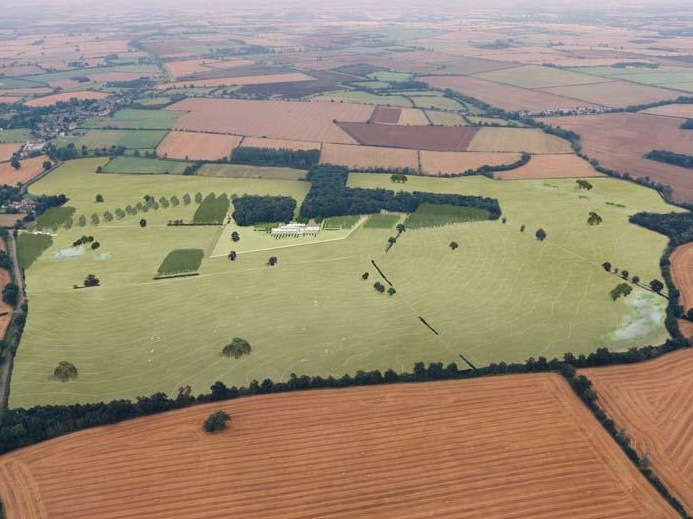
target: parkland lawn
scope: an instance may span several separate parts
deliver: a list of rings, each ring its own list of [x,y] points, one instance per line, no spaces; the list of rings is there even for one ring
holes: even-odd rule
[[[194,200],[195,193],[289,195],[300,204],[310,186],[306,181],[159,175],[94,174],[105,158],[69,162],[29,188],[32,194],[65,193],[76,210],[73,219],[136,204],[146,194],[182,198],[187,192],[194,201],[83,227],[59,228],[51,245],[26,271],[30,312],[13,371],[10,401],[12,407],[129,398],[160,391],[172,394],[188,383],[195,393],[206,392],[217,379],[228,385],[246,385],[254,379],[287,379],[291,373],[339,376],[362,369],[411,370],[415,361],[463,364],[460,353],[479,366],[498,361],[522,361],[530,357],[588,353],[602,346],[618,349],[661,342],[667,335],[663,325],[664,299],[637,287],[628,299],[611,302],[608,293],[620,280],[600,267],[605,260],[647,281],[660,277],[659,260],[667,238],[628,223],[628,216],[639,211],[667,212],[678,209],[665,204],[654,191],[612,179],[589,179],[595,188],[588,192],[576,190],[574,180],[495,181],[480,176],[451,179],[409,177],[407,184],[392,184],[386,174],[351,174],[348,185],[488,196],[498,198],[506,220],[460,223],[405,231],[387,254],[388,237],[397,234],[390,226],[366,227],[362,222],[347,230],[320,232],[319,239],[277,238],[232,223],[225,226],[166,226],[169,219],[191,220],[199,205]],[[202,249],[206,255],[196,277],[153,280],[166,256],[175,249]],[[223,357],[220,350],[235,336],[249,340],[253,353],[239,360]],[[79,379],[62,384],[49,379],[60,360],[73,361],[79,372]],[[381,279],[371,263],[373,259],[398,291],[393,297],[375,292],[373,283]],[[93,235],[102,246],[97,250],[68,250],[82,234]],[[102,287],[73,290],[90,272],[100,277]],[[604,219],[601,226],[587,226],[589,211],[595,211]],[[541,243],[533,235],[540,226],[548,233]],[[440,333],[434,334],[420,322],[419,315]],[[266,265],[270,255],[279,258],[276,267]],[[229,250],[238,250],[236,261],[227,260]],[[233,230],[240,233],[240,242],[230,240]],[[94,202],[97,192],[104,196],[104,203]],[[449,245],[453,240],[460,245],[454,252]]]

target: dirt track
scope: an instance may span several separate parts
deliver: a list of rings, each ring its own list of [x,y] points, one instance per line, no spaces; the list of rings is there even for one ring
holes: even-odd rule
[[[8,519],[40,517],[83,519],[162,517],[169,519],[206,519],[212,517],[294,519],[351,518],[408,519],[439,518],[532,519],[650,519],[678,517],[633,466],[559,376],[542,374],[497,377],[473,380],[300,392],[248,398],[168,413],[62,437],[0,458],[0,493],[7,506]],[[214,436],[202,433],[201,426],[206,415],[222,407],[233,417],[230,429]]]

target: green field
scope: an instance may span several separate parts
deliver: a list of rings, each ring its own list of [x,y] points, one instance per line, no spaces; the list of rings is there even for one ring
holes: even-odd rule
[[[229,198],[225,193],[218,196],[214,193],[209,193],[203,200],[193,215],[193,222],[197,224],[222,224],[226,218],[230,205]]]
[[[168,132],[165,130],[105,130],[95,129],[87,131],[84,135],[77,137],[71,137],[65,142],[73,142],[78,149],[85,145],[89,149],[117,147],[122,146],[129,149],[154,149],[165,137]]]
[[[445,179],[413,176],[399,189],[496,197],[508,222],[484,221],[406,230],[387,254],[385,248],[393,228],[365,228],[359,225],[348,231],[321,231],[316,238],[275,238],[251,228],[202,226],[166,226],[168,219],[190,221],[199,204],[193,203],[148,212],[146,228],[139,227],[140,213],[87,229],[58,230],[51,246],[25,271],[31,308],[12,376],[11,407],[132,397],[161,390],[170,393],[189,383],[195,393],[205,392],[216,379],[230,385],[247,385],[252,379],[287,379],[291,373],[336,375],[370,369],[410,370],[415,361],[461,362],[460,353],[479,366],[494,361],[521,361],[531,357],[586,353],[602,346],[619,349],[660,342],[666,335],[663,322],[665,300],[637,287],[629,297],[612,303],[608,293],[620,281],[600,267],[605,260],[646,280],[661,278],[659,260],[667,238],[627,223],[629,214],[642,210],[665,212],[679,209],[666,205],[654,191],[613,179],[591,179],[594,190],[578,193],[573,180],[503,182],[480,177]],[[105,159],[71,161],[30,187],[31,194],[65,193],[80,214],[100,213],[142,200],[143,195],[164,196],[205,193],[288,195],[301,203],[309,186],[308,182],[175,176],[98,175],[93,172]],[[164,257],[175,249],[201,249],[206,253],[196,277],[152,281]],[[237,335],[253,343],[253,354],[230,365],[218,356],[219,349]],[[48,380],[54,365],[63,360],[75,363],[81,377],[65,384]],[[84,233],[96,235],[102,248],[71,257],[62,254]],[[391,188],[387,175],[361,174],[350,176],[349,186]],[[398,290],[394,297],[381,296],[372,287],[379,277],[370,260],[374,260]],[[91,272],[100,277],[101,287],[78,290],[71,289]],[[597,211],[604,220],[598,227],[585,224],[589,211]],[[549,236],[541,243],[533,235],[540,226]],[[420,315],[441,333],[437,336],[420,323]],[[239,252],[235,262],[226,258],[229,249]],[[270,255],[280,259],[275,267],[266,266]],[[96,192],[104,195],[103,204],[93,202]],[[229,239],[232,231],[240,232],[240,242]],[[449,249],[451,240],[460,244],[456,252]]]
[[[326,218],[323,223],[323,228],[327,230],[351,229],[359,222],[360,217],[356,215],[347,216],[335,217]]]
[[[18,257],[19,263],[23,268],[27,268],[33,264],[43,252],[47,250],[53,243],[53,239],[51,235],[45,234],[23,232],[19,234],[17,241],[18,247]]]
[[[118,156],[113,158],[104,165],[102,171],[104,173],[143,174],[166,174],[181,175],[190,163],[179,161],[175,161],[159,159],[151,159],[138,157],[122,156]]]
[[[253,166],[232,164],[204,164],[197,172],[198,176],[230,178],[245,178],[266,179],[289,180],[296,180],[305,178],[307,171],[290,168]]]
[[[157,272],[159,276],[175,275],[178,274],[196,272],[199,268],[202,262],[205,252],[201,249],[177,249],[170,252],[164,259],[159,267]]]
[[[37,218],[37,226],[40,228],[45,228],[63,224],[66,220],[74,215],[76,211],[74,207],[64,206],[52,207],[47,210]]]
[[[397,224],[401,219],[401,215],[397,214],[377,214],[369,217],[367,221],[364,224],[364,228],[381,229],[394,229]]]
[[[387,82],[402,82],[410,80],[412,78],[412,74],[408,73],[396,72],[384,71],[380,71],[369,74],[368,77],[378,81]]]
[[[175,122],[184,112],[161,110],[133,109],[123,109],[108,117],[99,118],[88,121],[82,125],[85,128],[118,129],[157,130],[169,130],[174,126]]]
[[[445,110],[460,110],[464,108],[461,104],[454,100],[445,97],[437,96],[413,96],[414,107],[427,109],[431,108]]]
[[[13,129],[9,130],[4,130],[0,131],[0,143],[23,143],[32,139],[31,132],[27,129]]]
[[[478,221],[483,221],[489,219],[489,212],[485,210],[469,207],[462,207],[447,205],[422,204],[404,222],[407,229],[413,229],[439,226]]]

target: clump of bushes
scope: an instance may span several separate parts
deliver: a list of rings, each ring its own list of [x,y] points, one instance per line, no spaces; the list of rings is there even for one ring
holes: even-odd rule
[[[219,432],[227,428],[227,423],[231,418],[226,412],[220,410],[210,414],[204,422],[203,427],[204,431],[210,433],[215,432]]]
[[[241,338],[235,337],[231,343],[223,347],[222,354],[225,356],[230,357],[232,356],[237,359],[245,355],[250,354],[252,350],[251,346],[247,340]]]
[[[77,369],[73,363],[65,361],[61,361],[58,365],[54,370],[53,377],[54,379],[62,382],[66,382],[70,380],[78,378],[78,373]]]

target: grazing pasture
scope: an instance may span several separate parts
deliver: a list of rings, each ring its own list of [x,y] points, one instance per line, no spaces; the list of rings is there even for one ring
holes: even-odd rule
[[[402,215],[398,214],[393,214],[384,213],[380,214],[371,215],[363,224],[364,229],[394,229],[399,222],[402,218]]]
[[[172,131],[166,137],[157,148],[157,155],[173,159],[193,160],[204,160],[211,161],[229,157],[231,153],[240,143],[243,138],[232,135],[226,135],[203,133],[199,133]]]
[[[88,131],[80,137],[71,137],[66,139],[65,142],[73,142],[78,149],[85,145],[88,149],[107,148],[122,146],[128,149],[155,149],[168,133],[164,130],[107,130],[95,129]]]
[[[603,175],[597,171],[586,161],[572,154],[546,154],[542,155],[533,155],[530,161],[522,167],[512,170],[493,173],[495,177],[508,180],[566,178],[580,178],[599,177]]]
[[[372,106],[344,103],[320,103],[269,101],[256,101],[213,99],[187,99],[166,108],[166,110],[189,112],[176,121],[175,129],[185,131],[202,131],[259,137],[317,142],[332,142],[346,144],[355,144],[354,140],[337,126],[333,121],[367,122],[373,110]]]
[[[174,111],[168,107],[164,110],[123,109],[110,116],[87,121],[83,127],[90,128],[123,129],[158,130],[170,130],[176,121],[184,113]]]
[[[648,177],[655,181],[671,186],[673,190],[673,200],[678,201],[689,202],[693,201],[693,177],[683,168],[642,158],[644,154],[654,149],[662,149],[684,154],[693,154],[693,132],[680,129],[681,121],[675,118],[664,117],[639,113],[616,113],[611,114],[561,117],[543,119],[545,123],[574,131],[580,135],[584,151],[590,158],[599,160],[602,166],[618,171],[630,173],[634,177]]]
[[[464,151],[475,136],[477,129],[470,127],[407,126],[379,125],[364,123],[344,123],[338,125],[360,144],[374,146],[386,146],[415,149],[442,151]]]
[[[116,156],[108,161],[102,168],[102,173],[135,174],[183,174],[184,170],[189,164],[183,162],[158,159],[141,158],[126,156]]]
[[[430,227],[435,227],[446,225],[487,220],[489,216],[489,212],[485,210],[472,207],[465,207],[446,205],[422,204],[417,208],[415,212],[408,216],[404,222],[407,229],[416,229]]]
[[[31,132],[27,129],[4,129],[0,131],[0,143],[24,143],[32,139]]]
[[[197,519],[220,516],[248,519],[269,515],[276,519],[319,517],[404,519],[478,517],[493,519],[555,518],[674,519],[678,516],[638,471],[561,378],[553,374],[534,374],[468,380],[321,390],[257,396],[198,406],[71,434],[6,455],[0,461],[0,492],[9,519],[49,516],[79,519],[108,519],[125,516]],[[232,418],[226,431],[205,435],[201,426],[208,414],[222,409]],[[216,354],[217,363],[242,364],[257,353],[254,341],[252,355],[237,361]],[[422,451],[437,470],[421,471]]]
[[[82,100],[99,100],[108,97],[108,94],[103,92],[89,91],[75,91],[73,92],[65,92],[34,99],[26,102],[27,105],[31,107],[43,107],[55,105],[59,102],[68,102],[73,99]]]
[[[489,152],[524,152],[536,154],[547,153],[572,153],[572,148],[568,141],[533,128],[481,127],[476,133],[467,148],[468,151]]]
[[[231,223],[221,226],[167,226],[169,220],[191,221],[205,195],[211,193],[241,196],[245,194],[292,196],[300,206],[311,184],[306,181],[183,176],[127,175],[94,174],[106,158],[70,161],[29,188],[32,195],[64,193],[76,211],[74,221],[86,214],[86,225],[55,231],[52,245],[26,270],[27,290],[32,305],[12,376],[11,407],[131,397],[163,390],[173,395],[181,385],[190,384],[197,394],[217,380],[244,386],[254,379],[286,379],[291,373],[341,376],[362,369],[409,370],[415,362],[460,362],[459,353],[478,366],[500,361],[522,361],[529,357],[587,353],[603,346],[618,349],[661,342],[667,335],[663,324],[665,300],[637,287],[630,297],[614,302],[608,297],[615,280],[600,265],[607,260],[646,280],[660,277],[659,260],[667,238],[629,223],[628,216],[638,211],[665,212],[672,210],[653,190],[607,178],[595,178],[592,191],[577,190],[573,179],[506,182],[477,177],[446,179],[410,175],[406,183],[393,183],[388,174],[351,174],[347,186],[496,197],[507,221],[482,221],[406,230],[386,254],[391,228],[355,228],[339,231],[321,231],[314,238],[276,237]],[[195,248],[206,251],[198,276],[153,282],[152,277],[170,250]],[[89,216],[141,203],[145,194],[181,202],[93,225]],[[237,335],[253,344],[253,354],[232,365],[219,355],[221,348]],[[80,377],[65,384],[49,380],[47,370],[63,359],[76,364]],[[95,235],[102,247],[77,256],[65,255],[82,234]],[[372,287],[378,276],[370,261],[374,260],[398,290],[395,296],[379,295]],[[80,290],[71,288],[89,273],[97,274],[102,286]],[[597,211],[604,221],[599,227],[585,224],[589,211]],[[538,227],[548,232],[543,243],[533,237]],[[435,335],[417,318],[422,315],[440,334]],[[331,311],[330,327],[324,326],[325,311]],[[272,268],[266,264],[272,255],[280,261]],[[102,330],[96,342],[87,330]],[[505,325],[498,328],[498,313],[505,315]],[[368,270],[372,279],[365,283],[360,277]],[[185,320],[170,320],[170,315],[187,315]],[[227,258],[231,250],[238,252],[235,262]],[[454,252],[448,246],[453,240],[460,245]],[[239,232],[239,241],[232,241],[231,232]],[[106,202],[94,202],[98,192]]]
[[[177,249],[170,252],[164,259],[158,269],[157,274],[160,276],[166,276],[196,272],[199,268],[202,262],[205,252],[201,249]]]
[[[416,150],[403,149],[369,146],[359,146],[336,144],[324,144],[320,158],[321,163],[347,166],[351,169],[365,170],[372,169],[389,169],[396,170],[407,169],[418,171],[418,158]]]
[[[420,154],[421,169],[425,173],[433,175],[444,174],[459,174],[471,169],[477,169],[486,165],[494,166],[516,162],[521,158],[520,154],[512,153],[466,152],[450,152],[428,151],[422,150]]]
[[[693,476],[693,470],[689,462],[693,453],[693,445],[689,439],[693,414],[691,403],[690,382],[693,375],[693,357],[690,349],[684,349],[644,363],[580,370],[581,374],[585,375],[591,380],[598,395],[598,403],[614,421],[617,428],[625,429],[632,441],[632,445],[641,457],[647,457],[654,471],[674,496],[689,510],[693,507],[693,488],[690,483]]]
[[[268,179],[289,180],[296,180],[305,178],[307,172],[291,168],[271,167],[263,167],[247,165],[229,164],[204,164],[197,172],[197,176],[224,178]]]

